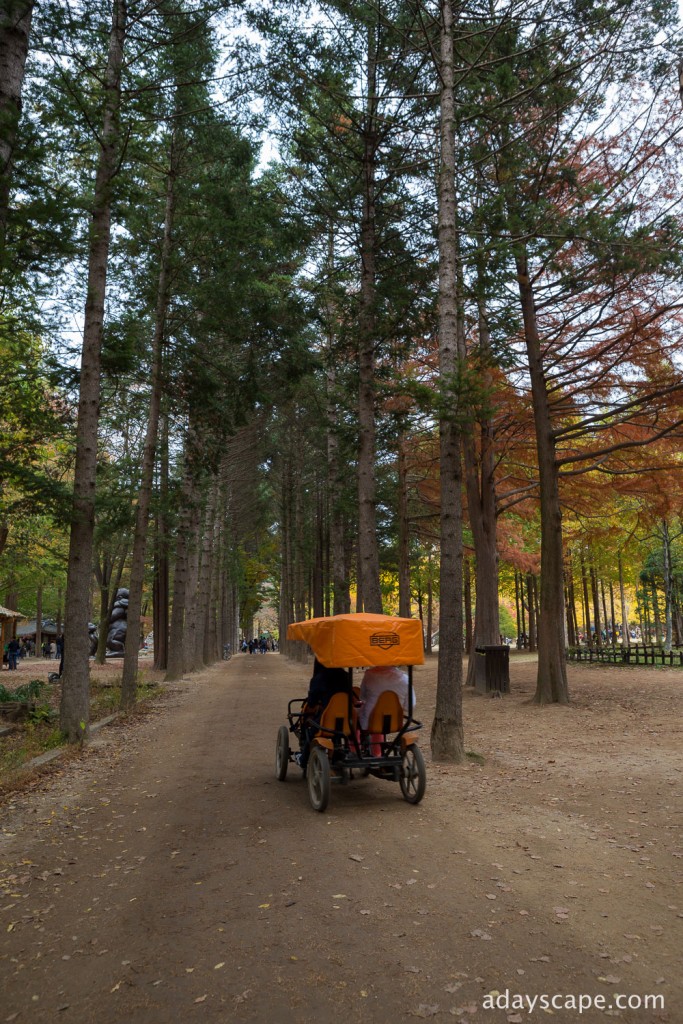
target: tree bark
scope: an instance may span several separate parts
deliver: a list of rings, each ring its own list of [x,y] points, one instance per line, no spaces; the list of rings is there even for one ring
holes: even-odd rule
[[[433,621],[433,589],[432,566],[432,556],[430,550],[428,562],[427,593],[427,624],[425,642],[425,652],[431,655],[432,651]]]
[[[38,586],[36,597],[36,636],[35,638],[36,654],[40,658],[42,645],[42,586]]]
[[[184,654],[184,645],[186,606],[188,595],[190,535],[194,513],[195,495],[195,484],[192,466],[192,444],[189,430],[185,445],[185,466],[182,492],[180,521],[177,536],[174,566],[173,595],[169,639],[168,665],[166,675],[166,681],[175,681],[181,678],[186,670]]]
[[[407,461],[405,451],[405,437],[401,431],[398,438],[398,456],[397,460],[398,476],[398,498],[397,507],[398,529],[398,574],[399,596],[399,615],[403,617],[411,617],[410,553],[409,549],[410,541],[409,530],[408,507]]]
[[[575,625],[576,621],[575,596],[574,587],[572,558],[571,549],[567,552],[566,591],[567,631],[568,644],[570,648],[576,646],[577,640]]]
[[[108,553],[103,554],[101,565],[95,565],[95,573],[99,590],[100,604],[98,623],[98,635],[97,648],[95,656],[95,662],[101,665],[105,664],[106,652],[106,642],[109,623],[110,605],[110,584],[112,568]]]
[[[198,671],[205,663],[206,643],[213,572],[214,539],[217,499],[217,482],[215,478],[210,484],[209,496],[202,525],[202,531],[198,543],[201,539],[201,548],[200,563],[197,580],[197,606],[195,635],[192,651],[192,669]]]
[[[318,484],[316,496],[315,517],[315,541],[312,589],[313,617],[320,617],[324,616],[324,541],[325,537],[324,522],[324,507],[323,498],[320,486]]]
[[[613,582],[610,580],[609,586],[610,600],[611,630],[611,643],[613,647],[616,642],[616,618],[615,613],[614,590]]]
[[[465,556],[463,560],[464,570],[463,574],[464,588],[464,617],[465,639],[465,651],[469,653],[471,662],[474,656],[472,604],[471,587],[471,572],[470,559]],[[474,676],[468,671],[466,685],[474,685]]]
[[[595,643],[598,648],[602,648],[602,623],[599,602],[599,594],[597,576],[595,568],[591,563],[590,570],[591,593],[593,604],[594,627],[595,633]]]
[[[128,709],[136,700],[139,646],[139,630],[145,570],[149,516],[154,480],[154,471],[162,392],[162,372],[163,348],[170,293],[170,266],[176,197],[175,188],[177,165],[175,139],[172,135],[170,145],[169,171],[167,175],[165,213],[159,265],[155,319],[151,350],[151,383],[149,413],[143,449],[140,484],[137,502],[129,587],[128,626],[125,642],[121,692],[121,706]]]
[[[367,98],[363,138],[363,206],[360,236],[361,257],[359,328],[359,394],[358,505],[359,511],[358,534],[358,570],[364,610],[373,613],[383,613],[376,523],[376,494],[375,461],[376,436],[374,383],[376,336],[376,214],[375,187],[377,136],[377,107],[376,28],[374,24],[368,27],[367,80]]]
[[[630,634],[627,610],[626,597],[623,572],[623,564],[621,551],[618,556],[618,562],[619,582],[622,624],[622,645],[630,646]]]
[[[517,274],[531,384],[539,474],[541,519],[541,570],[540,621],[538,629],[538,659],[537,682],[534,698],[535,703],[568,703],[569,697],[565,658],[562,518],[559,491],[559,480],[540,336],[526,249],[523,243],[518,243],[515,254]]]
[[[654,634],[655,632],[654,643],[657,645],[661,644],[662,636],[661,616],[660,612],[659,603],[658,590],[654,573],[653,572],[650,580],[652,592],[653,617],[654,621]]]
[[[492,417],[488,416],[480,422],[479,452],[478,457],[472,430],[467,430],[463,437],[464,467],[470,527],[474,543],[475,561],[475,601],[474,630],[468,650],[470,654],[468,666],[467,685],[474,686],[476,668],[475,647],[498,644],[500,640],[499,595],[496,498],[494,473],[495,457]],[[483,366],[487,368],[491,345],[484,300],[481,296],[478,310],[479,342]],[[460,331],[461,360],[466,358],[464,331]],[[484,386],[490,388],[492,384],[490,370],[484,369]],[[484,284],[484,270],[480,266],[478,274],[480,289]]]
[[[442,0],[440,34],[440,162],[438,184],[438,232],[439,266],[438,327],[441,410],[439,423],[441,523],[440,594],[441,599],[439,653],[435,715],[431,731],[431,747],[434,761],[462,762],[465,758],[462,713],[462,683],[463,629],[462,606],[462,512],[460,434],[451,411],[458,401],[452,390],[458,362],[458,246],[456,220],[455,168],[455,116],[453,15],[451,0]]]
[[[537,647],[537,625],[536,606],[534,590],[534,574],[528,573],[526,579],[528,614],[528,648],[530,652],[535,652]]]
[[[327,378],[327,444],[328,466],[328,488],[330,512],[330,526],[331,568],[333,596],[333,614],[349,613],[351,607],[350,582],[348,577],[345,538],[345,519],[342,505],[336,406],[334,396],[334,368],[329,368]]]
[[[22,107],[21,97],[28,51],[34,0],[0,0],[0,272],[4,266],[4,257],[11,181],[12,159]]]
[[[600,578],[600,590],[602,607],[603,617],[603,628],[605,635],[605,640],[608,641],[609,628],[607,611],[605,590],[604,583],[604,579]]]
[[[161,449],[159,463],[159,489],[157,517],[155,527],[155,557],[153,591],[154,669],[166,671],[168,663],[169,626],[169,574],[167,513],[169,476],[168,419],[165,415],[162,420],[161,437]]]
[[[104,78],[104,108],[89,241],[87,295],[85,309],[77,425],[73,507],[69,551],[65,619],[65,644],[60,726],[70,742],[82,741],[87,734],[89,725],[89,640],[87,627],[90,609],[100,391],[100,373],[107,272],[111,229],[111,193],[118,162],[120,85],[127,17],[126,0],[114,0],[107,63]]]
[[[205,515],[197,505],[193,510],[190,526],[187,582],[185,598],[185,615],[182,642],[184,672],[192,672],[198,667],[195,661],[196,642],[198,627],[198,595],[201,555],[200,539]]]

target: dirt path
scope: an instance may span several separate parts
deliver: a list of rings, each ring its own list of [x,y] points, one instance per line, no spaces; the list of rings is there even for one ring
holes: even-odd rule
[[[466,694],[467,746],[485,758],[460,769],[429,765],[428,795],[416,809],[403,802],[397,786],[370,779],[334,789],[326,814],[313,813],[297,769],[283,785],[273,778],[274,742],[289,697],[305,692],[306,670],[276,655],[238,657],[182,684],[154,715],[134,725],[105,731],[97,746],[35,792],[23,793],[1,811],[0,1021],[159,1024],[167,1022],[393,1022],[410,1016],[478,1022],[547,1019],[541,1007],[517,1009],[512,997],[604,995],[608,1015],[630,1022],[683,1020],[680,954],[683,944],[682,848],[678,834],[683,759],[677,707],[683,675],[573,670],[574,706],[540,711],[526,705],[534,666],[515,664],[513,695],[498,702]],[[418,711],[431,721],[435,663],[417,671]],[[664,1009],[615,1009],[616,994],[665,999]],[[554,1018],[563,1022],[603,1020],[605,1012],[555,1009]],[[508,990],[510,1008],[487,1010],[487,994]]]

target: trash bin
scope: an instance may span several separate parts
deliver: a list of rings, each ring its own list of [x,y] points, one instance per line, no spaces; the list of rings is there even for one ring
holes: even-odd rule
[[[494,692],[510,693],[509,670],[509,645],[489,645],[481,647],[476,647],[475,686],[476,692],[485,693]]]

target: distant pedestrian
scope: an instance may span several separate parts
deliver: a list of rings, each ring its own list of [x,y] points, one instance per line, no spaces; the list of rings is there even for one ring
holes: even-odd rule
[[[8,659],[8,666],[9,670],[17,670],[17,660],[19,656],[20,648],[20,644],[16,637],[9,640],[7,647]]]

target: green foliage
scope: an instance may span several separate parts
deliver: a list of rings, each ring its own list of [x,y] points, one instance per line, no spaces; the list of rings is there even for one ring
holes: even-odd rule
[[[42,704],[31,708],[29,714],[29,720],[34,723],[48,723],[54,720],[56,716],[56,711],[47,704]]]
[[[37,338],[21,330],[16,317],[0,313],[0,522],[27,512],[33,514],[50,514],[59,519],[64,517],[69,492],[61,479],[66,457],[70,412],[45,359],[43,347]]]
[[[0,684],[0,703],[15,702],[15,701],[24,702],[36,699],[43,690],[45,683],[39,680],[32,680],[27,683],[19,685],[13,690],[8,689],[4,685]]]

